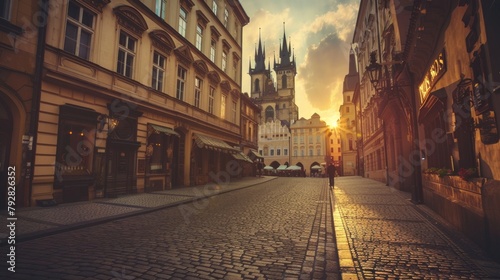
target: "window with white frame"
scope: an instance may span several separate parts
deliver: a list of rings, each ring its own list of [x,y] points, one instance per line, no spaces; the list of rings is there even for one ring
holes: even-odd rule
[[[194,98],[195,96],[194,105],[195,107],[200,108],[201,102],[201,97],[202,81],[199,77],[195,77],[195,85]]]
[[[281,154],[281,149],[278,148],[276,151],[277,156],[280,156]]]
[[[284,148],[283,151],[284,156],[287,156],[288,154],[288,149],[286,148]]]
[[[217,6],[217,1],[215,0],[213,0],[212,5],[212,10],[215,15],[217,15],[218,5]]]
[[[216,46],[216,42],[215,40],[211,40],[210,58],[211,61],[215,63]]]
[[[215,89],[214,87],[210,87],[210,89],[208,101],[208,112],[212,114],[214,114],[214,105],[215,93]]]
[[[177,80],[177,84],[176,97],[178,99],[184,101],[185,83],[186,82],[187,70],[180,66],[178,66]]]
[[[221,65],[222,71],[226,72],[227,64],[227,54],[224,50],[222,53],[222,58]]]
[[[184,37],[186,36],[187,17],[187,12],[184,8],[180,8],[179,21],[179,30],[178,30],[180,34]]]
[[[224,13],[224,27],[226,27],[227,28],[229,16],[229,10],[228,12],[227,8],[225,8]]]
[[[73,1],[69,1],[68,8],[68,14],[66,24],[66,28],[64,46],[64,50],[81,58],[88,60],[90,56],[90,50],[92,38],[94,31],[94,22],[95,16],[92,12]],[[2,4],[0,4],[3,10],[5,5],[11,1],[7,1]],[[2,17],[5,11],[1,11],[0,17]]]
[[[232,119],[233,123],[236,123],[237,119],[237,103],[236,101],[232,101]]]
[[[10,20],[10,14],[11,4],[11,0],[4,0],[0,2],[0,18],[2,18],[6,20]]]
[[[202,51],[202,47],[203,31],[203,27],[199,24],[198,23],[196,30],[196,40],[195,44],[197,49],[201,51]]]
[[[220,117],[223,119],[227,118],[226,117],[226,98],[227,98],[223,93],[221,96],[221,106]]]
[[[157,15],[164,20],[166,19],[166,10],[167,0],[156,0],[155,11],[156,15]]]
[[[274,156],[274,149],[270,149],[270,156]]]
[[[117,63],[117,72],[120,74],[130,78],[132,77],[133,66],[136,53],[136,39],[132,37],[123,31],[120,31],[119,40],[118,60]]]
[[[155,51],[153,55],[153,59],[152,78],[152,86],[155,90],[162,91],[163,89],[163,82],[165,70],[165,57],[163,56],[159,53]]]

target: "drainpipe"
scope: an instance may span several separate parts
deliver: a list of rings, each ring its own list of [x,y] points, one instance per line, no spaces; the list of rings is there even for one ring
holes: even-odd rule
[[[27,171],[27,175],[29,178],[29,183],[28,206],[31,206],[31,199],[32,195],[34,171],[35,167],[36,148],[40,105],[42,81],[42,75],[44,59],[45,46],[46,28],[48,17],[48,0],[40,0],[40,16],[44,17],[43,23],[38,26],[37,48],[35,60],[35,68],[33,84],[33,88],[31,112],[30,120],[29,133],[31,136],[30,143],[32,147],[28,155],[26,165]]]

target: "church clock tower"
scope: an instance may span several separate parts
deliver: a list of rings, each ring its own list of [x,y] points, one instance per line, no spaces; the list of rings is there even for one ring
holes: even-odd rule
[[[251,77],[251,96],[262,108],[261,124],[278,120],[288,127],[298,119],[298,108],[295,102],[295,85],[296,67],[295,58],[292,54],[291,44],[287,42],[285,30],[284,30],[282,43],[280,44],[279,57],[279,62],[274,57],[274,69],[277,81],[276,82],[277,90],[271,74],[270,65],[266,69],[265,54],[265,48],[262,47],[260,32],[258,46],[255,51],[255,67],[252,69],[250,61],[249,73]]]
[[[287,42],[286,33],[284,28],[282,43],[280,46],[279,57],[278,63],[275,56],[274,63],[274,69],[277,79],[277,91],[279,99],[277,101],[277,114],[279,119],[287,119],[290,124],[294,122],[298,119],[298,108],[295,103],[295,77],[297,72],[296,69],[295,57],[292,53],[291,43]]]

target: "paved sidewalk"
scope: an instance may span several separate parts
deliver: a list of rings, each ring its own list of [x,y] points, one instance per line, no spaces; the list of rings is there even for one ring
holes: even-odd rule
[[[224,184],[210,184],[193,187],[178,188],[157,192],[126,195],[116,198],[99,199],[83,202],[62,204],[50,207],[36,207],[16,209],[16,215],[17,221],[15,221],[16,242],[27,240],[109,221],[117,219],[149,212],[190,202],[219,194],[244,188],[263,183],[278,178],[269,176],[261,177],[247,177],[233,180]],[[5,246],[9,228],[3,225],[0,229],[0,246]],[[8,224],[6,211],[1,211],[0,220]]]
[[[393,189],[380,182],[360,177],[337,177],[332,195],[333,213],[342,279],[500,279],[500,265],[489,258],[476,245],[469,241],[428,208],[424,205],[416,205],[410,202],[410,194]]]

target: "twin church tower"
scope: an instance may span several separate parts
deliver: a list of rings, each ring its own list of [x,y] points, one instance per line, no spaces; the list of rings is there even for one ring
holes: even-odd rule
[[[287,42],[285,31],[283,33],[283,39],[280,44],[279,57],[279,61],[276,61],[276,54],[274,58],[273,67],[276,77],[276,85],[272,77],[269,62],[266,70],[266,54],[265,50],[262,46],[261,38],[259,32],[259,40],[257,49],[255,51],[255,65],[252,69],[252,63],[249,64],[249,73],[251,77],[251,98],[262,108],[260,124],[279,120],[289,128],[298,118],[298,107],[295,103],[295,86],[296,66],[295,57],[292,53],[291,44]]]

